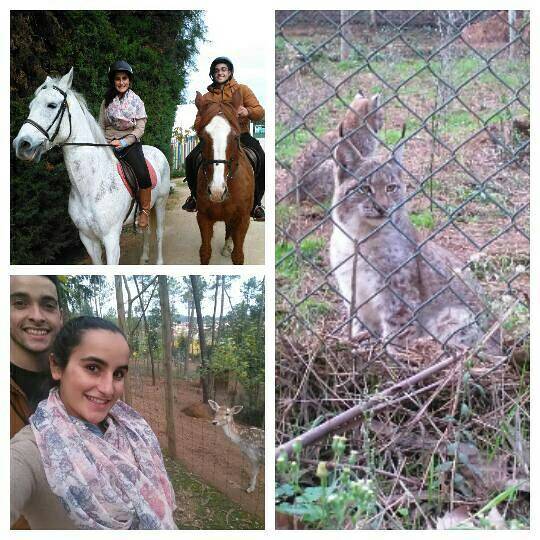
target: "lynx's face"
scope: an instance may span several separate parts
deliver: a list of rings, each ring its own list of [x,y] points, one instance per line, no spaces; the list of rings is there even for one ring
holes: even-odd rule
[[[374,160],[368,160],[353,164],[349,163],[345,165],[346,170],[339,166],[336,172],[337,178],[336,184],[335,203],[339,203],[336,210],[341,221],[346,221],[354,216],[363,219],[379,221],[388,219],[404,200],[405,196],[405,186],[400,176],[400,170],[398,165],[393,163],[387,163],[381,166],[382,161]]]

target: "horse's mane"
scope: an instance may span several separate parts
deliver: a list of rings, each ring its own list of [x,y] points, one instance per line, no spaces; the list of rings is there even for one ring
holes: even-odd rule
[[[83,95],[76,91],[72,89],[67,91],[74,96],[79,104],[87,121],[93,136],[95,137],[96,142],[101,143],[106,143],[105,135],[102,129],[89,110],[87,103]],[[58,85],[60,81],[60,78],[56,79],[53,79],[53,82]],[[42,88],[40,87],[38,90]]]

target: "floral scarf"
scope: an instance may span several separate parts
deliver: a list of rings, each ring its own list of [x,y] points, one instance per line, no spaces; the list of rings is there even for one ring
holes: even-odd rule
[[[136,93],[129,88],[121,100],[117,94],[107,107],[105,113],[107,122],[116,129],[120,131],[127,131],[136,126],[136,120],[147,117],[145,109],[144,103]]]
[[[41,401],[30,421],[41,456],[46,476],[52,491],[60,498],[70,518],[81,529],[176,529],[173,517],[175,506],[174,492],[166,473],[158,440],[147,422],[135,411],[125,403],[117,400],[104,423],[108,426],[102,438],[88,428],[82,420],[69,416],[59,395],[58,388],[53,388],[47,400]]]

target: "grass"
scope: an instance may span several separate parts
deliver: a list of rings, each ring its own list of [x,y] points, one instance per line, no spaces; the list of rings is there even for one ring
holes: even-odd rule
[[[300,271],[300,267],[308,260],[315,264],[321,262],[322,252],[325,248],[326,242],[324,238],[317,237],[313,238],[307,238],[300,243],[299,248],[299,253],[295,250],[295,246],[291,243],[287,242],[281,242],[276,245],[275,253],[276,265],[276,270],[280,276],[293,281],[299,277]]]
[[[201,479],[186,470],[184,466],[165,455],[164,460],[167,471],[175,492],[177,508],[174,515],[177,528],[185,530],[193,529],[216,530],[239,530],[264,529],[264,523],[255,516],[246,512],[220,492],[204,483]]]
[[[432,212],[427,209],[420,212],[414,212],[410,214],[410,218],[413,225],[418,229],[425,229],[430,230],[435,227],[435,219]]]

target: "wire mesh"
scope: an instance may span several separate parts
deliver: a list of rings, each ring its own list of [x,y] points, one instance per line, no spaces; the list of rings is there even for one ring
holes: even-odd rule
[[[462,354],[485,384],[489,379],[498,405],[510,406],[513,388],[501,369],[528,348],[529,280],[529,12],[447,11],[277,11],[276,22],[276,440],[280,445],[316,424],[448,354]],[[444,412],[455,414],[454,392],[460,393],[463,364],[449,375],[427,403],[411,393],[406,410],[397,408],[378,417],[379,431],[371,436],[386,439],[384,451],[397,442],[382,428],[386,425],[405,425],[446,395]],[[389,179],[406,188],[400,199],[391,199],[368,234],[356,220],[362,205],[377,209],[381,200],[364,188]],[[450,318],[449,328],[435,328],[433,321],[450,306],[470,315],[458,324]],[[341,234],[341,245],[348,244],[348,254],[339,261],[329,255],[335,234]],[[382,264],[400,244],[405,254],[390,266]],[[379,234],[386,244],[375,253],[372,240]],[[436,438],[448,429],[431,419]],[[353,435],[358,445],[364,444],[365,433],[358,428]],[[442,247],[444,264],[429,255]],[[341,192],[342,181],[355,184],[347,193]],[[355,125],[348,131],[343,128],[351,114]],[[367,275],[378,277],[376,286],[367,283]],[[422,283],[427,279],[438,282],[434,289]],[[361,115],[357,102],[370,103]],[[350,268],[340,282],[340,266]],[[415,339],[401,339],[414,329]],[[479,414],[493,414],[486,405]],[[461,337],[475,335],[474,343]]]
[[[250,481],[250,463],[237,446],[227,438],[221,427],[212,425],[213,414],[208,405],[202,403],[202,390],[198,374],[199,365],[196,359],[188,357],[188,361],[175,358],[172,371],[173,379],[173,410],[175,426],[177,459],[192,476],[190,484],[200,484],[200,492],[204,491],[204,484],[213,486],[244,510],[262,519],[264,515],[264,471],[260,472],[255,492],[249,494],[245,491]],[[166,375],[162,362],[156,361],[154,368],[154,381],[149,359],[133,359],[130,368],[131,393],[134,408],[141,411],[155,432],[163,447],[167,449],[167,432],[165,411],[166,397],[165,393]],[[212,398],[226,404],[231,396],[231,390],[216,384],[212,392]],[[180,512],[187,511],[179,500],[178,505]],[[234,522],[227,525],[233,528]]]

